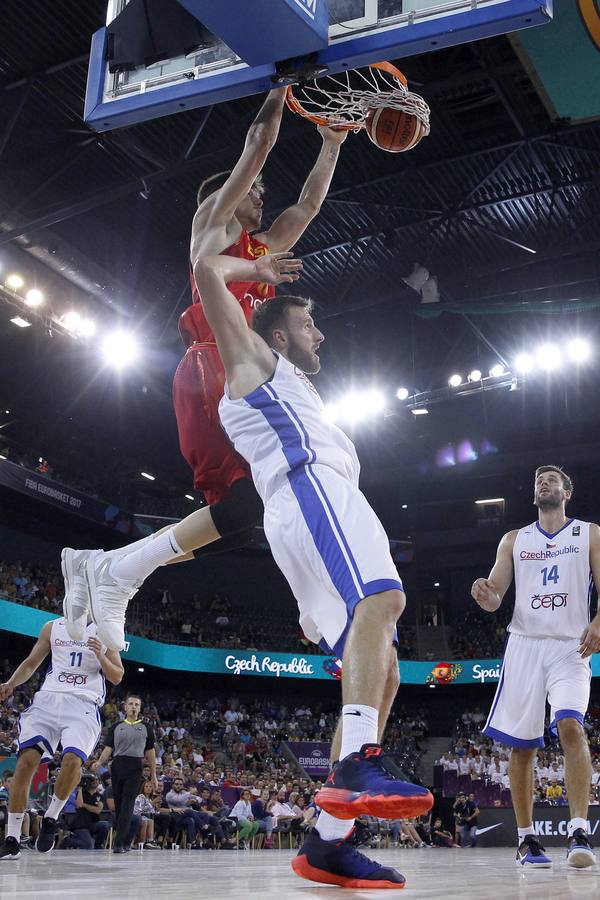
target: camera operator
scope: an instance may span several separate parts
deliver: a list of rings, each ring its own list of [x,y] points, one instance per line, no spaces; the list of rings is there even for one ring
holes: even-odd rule
[[[480,812],[475,802],[474,794],[469,794],[468,800],[464,793],[460,791],[453,806],[454,816],[461,835],[461,846],[466,847],[470,843],[471,848],[475,848],[477,841],[477,825],[479,813]]]

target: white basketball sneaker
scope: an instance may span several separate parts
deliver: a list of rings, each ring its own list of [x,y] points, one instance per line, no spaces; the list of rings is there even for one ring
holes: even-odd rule
[[[129,600],[134,596],[143,582],[142,580],[127,580],[113,575],[111,570],[114,559],[101,550],[92,551],[86,562],[85,569],[89,594],[91,616],[97,627],[98,637],[107,648],[122,651],[125,646],[125,614]]]
[[[70,548],[64,548],[61,553],[61,565],[65,588],[65,594],[63,602],[63,612],[67,632],[73,641],[85,641],[87,621],[90,605],[87,581],[85,571],[87,559],[96,551],[86,550],[74,550]]]

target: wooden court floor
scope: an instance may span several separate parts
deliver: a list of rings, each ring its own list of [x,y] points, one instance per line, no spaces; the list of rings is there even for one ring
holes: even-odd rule
[[[369,898],[394,896],[392,891],[352,891],[309,883],[296,877],[289,866],[293,851],[185,851],[131,851],[128,855],[113,855],[106,851],[55,851],[48,857],[26,850],[18,862],[0,862],[0,897],[4,900],[63,900],[67,898],[78,900],[148,900],[162,897],[177,900],[228,898],[235,900],[339,900],[353,896]],[[512,850],[478,848],[462,850],[426,849],[368,851],[373,857],[398,868],[407,878],[407,886],[399,896],[432,900],[464,900],[489,898],[493,900],[538,900],[587,897],[600,899],[600,868],[577,871],[566,868],[563,848],[554,851],[554,870],[524,872],[516,868]]]

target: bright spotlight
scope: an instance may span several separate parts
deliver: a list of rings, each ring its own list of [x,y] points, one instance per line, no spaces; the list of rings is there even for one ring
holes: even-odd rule
[[[498,363],[493,366],[490,370],[490,376],[495,378],[500,377],[505,373],[505,369],[502,364]]]
[[[130,334],[123,332],[115,332],[107,337],[102,344],[102,354],[106,364],[118,368],[122,368],[134,362],[139,357],[139,348],[136,339]]]
[[[73,332],[79,330],[81,318],[79,314],[75,311],[71,311],[62,316],[62,322],[64,326],[68,331]]]
[[[152,481],[156,480],[154,476],[149,473],[142,471],[141,470],[140,475],[146,479]]]
[[[538,349],[537,358],[540,367],[547,371],[555,370],[560,368],[562,364],[562,355],[560,350],[555,344],[545,344]]]
[[[476,382],[481,381],[482,376],[482,372],[477,369],[473,369],[469,374],[467,379],[471,382]]]
[[[567,346],[567,352],[570,360],[576,363],[586,362],[591,357],[591,348],[588,342],[582,339],[577,338],[570,341]]]
[[[15,291],[21,288],[24,284],[24,280],[19,274],[13,273],[7,277],[6,282],[6,286]]]
[[[384,410],[385,402],[384,396],[376,390],[361,392],[353,392],[344,396],[336,403],[327,405],[324,410],[325,419],[330,422],[343,421],[350,424],[356,424],[364,420],[371,418]]]
[[[428,410],[427,408],[423,407],[419,407],[411,410],[411,411],[414,416],[418,416],[427,415],[429,411]]]
[[[186,494],[185,497],[187,499],[190,501],[192,501],[195,499],[192,495],[188,494]]]
[[[25,319],[20,316],[16,316],[12,318],[11,317],[10,322],[18,327],[23,328],[30,327],[31,323]]]
[[[44,296],[42,292],[37,289],[30,289],[27,293],[24,301],[26,305],[33,308],[42,305],[44,301]]]
[[[96,331],[96,325],[94,321],[90,319],[83,319],[80,324],[79,331],[82,336],[86,337],[90,337],[94,335]]]
[[[409,395],[409,390],[403,387],[400,387],[397,391],[396,393],[397,399],[402,401],[407,399]]]
[[[522,374],[528,374],[534,369],[534,359],[529,353],[519,353],[515,359],[514,363],[514,367],[517,373]]]
[[[449,386],[453,387],[457,387],[461,385],[462,381],[462,377],[458,374],[454,374],[449,377],[448,382]]]

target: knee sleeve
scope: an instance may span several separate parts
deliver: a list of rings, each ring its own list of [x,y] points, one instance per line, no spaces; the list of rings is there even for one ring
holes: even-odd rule
[[[263,513],[263,507],[262,502],[252,481],[246,477],[235,481],[227,498],[215,504],[210,507],[211,513],[215,527],[223,538],[251,529],[262,521]],[[213,552],[218,549],[214,547]]]

